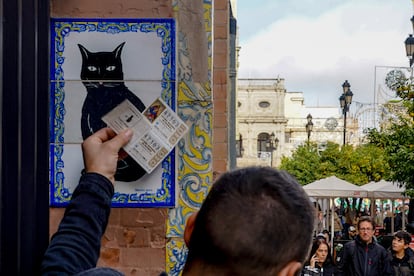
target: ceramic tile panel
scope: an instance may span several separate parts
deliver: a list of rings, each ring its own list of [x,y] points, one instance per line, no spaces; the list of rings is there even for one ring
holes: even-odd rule
[[[125,99],[132,101],[141,111],[159,96],[176,111],[175,49],[175,21],[171,19],[65,19],[54,18],[51,22],[51,38],[50,115],[50,166],[51,206],[66,206],[77,183],[83,166],[80,145],[84,139],[106,125],[100,120],[103,115]],[[174,207],[176,203],[176,150],[173,150],[151,174],[147,174],[128,156],[119,162],[116,178],[115,193],[113,200],[113,207]]]

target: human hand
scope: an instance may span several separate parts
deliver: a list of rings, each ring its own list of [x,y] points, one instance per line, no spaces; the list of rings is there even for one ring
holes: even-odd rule
[[[316,255],[315,253],[311,258],[310,261],[310,267],[313,268],[314,268],[316,264],[319,260],[317,256]]]
[[[114,176],[117,168],[118,153],[121,148],[128,143],[134,133],[129,129],[122,131],[117,136],[114,131],[109,128],[103,128],[87,138],[82,144],[83,158],[84,159],[85,171],[89,173],[97,173],[106,177],[114,184],[115,180]]]

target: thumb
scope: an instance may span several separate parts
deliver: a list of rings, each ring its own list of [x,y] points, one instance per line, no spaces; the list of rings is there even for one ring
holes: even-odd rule
[[[118,150],[122,148],[124,146],[129,142],[133,135],[133,133],[131,129],[126,129],[121,132],[112,139],[106,143],[109,143],[110,145]]]

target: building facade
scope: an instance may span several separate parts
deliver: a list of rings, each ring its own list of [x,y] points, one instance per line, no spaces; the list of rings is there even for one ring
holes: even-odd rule
[[[303,92],[288,92],[285,87],[285,80],[281,78],[273,79],[238,79],[236,128],[237,152],[237,166],[242,167],[252,165],[260,165],[277,167],[280,163],[282,156],[289,156],[296,147],[308,141],[308,135],[306,128],[308,114],[312,116],[313,128],[309,137],[309,141],[316,143],[322,151],[327,141],[343,144],[344,120],[342,112],[339,106],[335,107],[306,107]],[[358,125],[358,120],[348,114],[347,120],[346,143],[356,145],[360,141]]]

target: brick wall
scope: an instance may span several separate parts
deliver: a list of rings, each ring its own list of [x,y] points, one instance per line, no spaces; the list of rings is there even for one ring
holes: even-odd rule
[[[228,151],[228,106],[229,75],[228,71],[229,59],[229,51],[228,47],[229,43],[229,2],[225,0],[221,0],[219,1],[214,1],[214,14],[213,23],[214,21],[213,34],[214,45],[213,52],[213,82],[212,86],[213,104],[213,167],[214,179],[229,168]]]
[[[102,239],[101,255],[97,266],[113,267],[128,275],[147,275],[149,276],[156,275],[165,270],[165,245],[166,241],[165,234],[166,230],[165,223],[167,216],[167,209],[155,208],[150,208],[146,209],[140,208],[112,208],[108,227]],[[64,212],[64,208],[50,208],[50,234],[55,233],[57,229]]]

